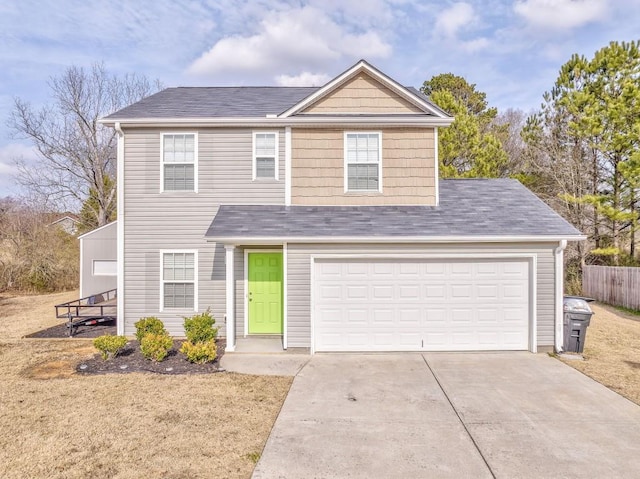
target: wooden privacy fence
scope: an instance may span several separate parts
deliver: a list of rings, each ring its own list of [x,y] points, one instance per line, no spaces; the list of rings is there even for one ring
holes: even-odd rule
[[[585,266],[583,269],[583,291],[584,295],[609,304],[633,309],[640,310],[640,267]]]

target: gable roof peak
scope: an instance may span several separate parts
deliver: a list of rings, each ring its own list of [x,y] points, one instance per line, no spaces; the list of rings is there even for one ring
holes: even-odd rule
[[[402,85],[365,60],[361,59],[349,68],[303,99],[278,115],[282,119],[299,113],[337,89],[361,73],[364,72],[384,86],[388,88],[411,103],[437,118],[448,120],[452,120],[452,117],[432,103],[424,96],[415,91]]]

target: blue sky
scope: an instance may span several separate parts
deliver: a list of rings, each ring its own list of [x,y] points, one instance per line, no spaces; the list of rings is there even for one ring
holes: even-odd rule
[[[212,85],[320,85],[363,58],[403,84],[417,87],[436,74],[450,72],[460,75],[486,93],[489,103],[500,110],[512,107],[528,111],[539,106],[543,93],[551,88],[561,65],[575,52],[591,57],[595,51],[613,41],[640,40],[640,0],[482,0],[454,1],[432,0],[209,0],[141,0],[116,2],[100,0],[4,0],[0,5],[0,197],[15,194],[13,157],[35,158],[29,143],[11,138],[6,123],[15,96],[39,106],[48,102],[48,80],[71,65],[87,66],[102,61],[110,72],[118,74],[133,72],[160,80],[165,86]]]

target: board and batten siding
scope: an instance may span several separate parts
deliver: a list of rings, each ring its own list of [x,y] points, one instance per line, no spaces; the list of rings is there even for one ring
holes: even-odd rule
[[[535,254],[537,258],[536,284],[537,296],[537,344],[539,350],[548,350],[554,346],[555,291],[554,284],[554,249],[558,244],[476,244],[462,245],[432,244],[426,245],[410,244],[377,245],[349,244],[289,244],[287,270],[288,280],[288,347],[311,348],[311,255],[344,255],[369,254],[382,256],[387,255],[425,255],[440,254],[444,256],[464,253],[466,255],[481,254]]]
[[[140,129],[125,130],[124,191],[124,225],[125,233],[124,256],[124,323],[126,336],[136,332],[133,324],[142,317],[157,316],[163,321],[171,335],[183,336],[183,316],[193,315],[193,311],[184,310],[160,311],[160,250],[198,250],[198,312],[210,307],[222,334],[224,333],[225,293],[225,251],[223,245],[205,242],[204,235],[221,204],[284,204],[284,130],[279,130],[279,180],[252,180],[252,147],[253,129],[176,129],[166,130]],[[198,132],[198,192],[160,192],[160,132],[194,132]]]
[[[346,129],[342,128],[330,129],[302,129],[294,128],[292,132],[291,201],[293,205],[435,205],[436,198],[435,185],[435,137],[433,128],[418,128]],[[345,168],[344,163],[344,131],[380,131],[382,135],[382,192],[345,192],[344,183]]]
[[[405,114],[410,113],[425,114],[422,110],[373,78],[365,73],[360,73],[319,100],[301,113],[319,114],[354,113],[363,114],[367,113],[372,114]]]

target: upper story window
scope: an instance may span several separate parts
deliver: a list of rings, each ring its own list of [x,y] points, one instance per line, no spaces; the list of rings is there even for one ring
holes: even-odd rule
[[[161,310],[170,309],[176,309],[197,310],[197,253],[194,251],[161,251]]]
[[[345,132],[345,191],[381,191],[381,133],[377,132]]]
[[[253,137],[253,179],[278,179],[278,132],[254,132]]]
[[[197,133],[173,134],[165,133],[161,135],[161,157],[162,155],[161,191],[197,191]]]

